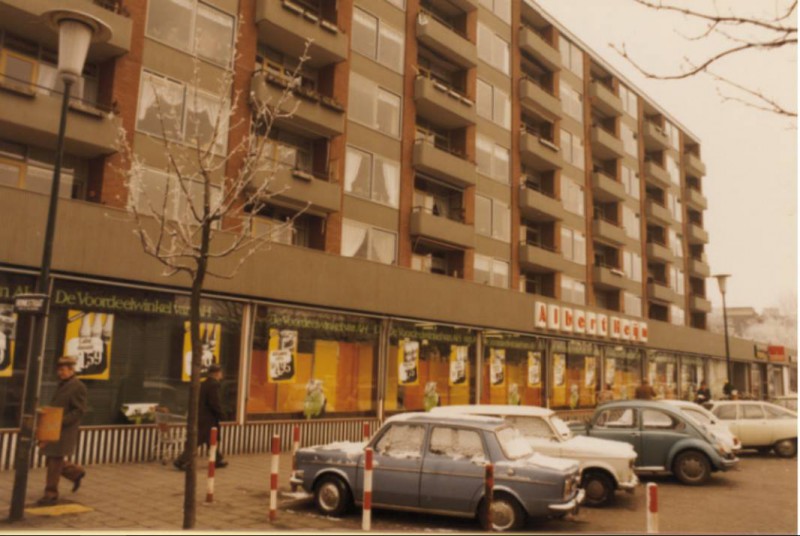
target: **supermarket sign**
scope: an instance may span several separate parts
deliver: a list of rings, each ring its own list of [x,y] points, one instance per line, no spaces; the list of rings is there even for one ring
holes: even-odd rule
[[[648,342],[648,327],[647,322],[587,311],[582,309],[546,303],[537,301],[535,305],[535,327],[563,333],[571,333],[596,337],[644,343]]]

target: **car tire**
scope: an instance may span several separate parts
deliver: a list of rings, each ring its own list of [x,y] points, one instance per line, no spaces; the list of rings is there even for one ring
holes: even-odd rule
[[[317,481],[314,487],[314,503],[319,512],[325,515],[337,517],[341,516],[349,510],[352,504],[352,495],[348,486],[340,477],[333,475],[326,475]]]
[[[711,474],[711,465],[705,454],[696,450],[688,450],[679,454],[675,459],[673,463],[673,472],[680,482],[687,485],[701,485],[708,481]]]
[[[516,499],[504,493],[499,493],[493,496],[492,506],[492,530],[499,532],[519,530],[524,525],[526,518],[526,514]],[[483,499],[478,506],[478,517],[484,530],[488,530],[488,523],[486,517],[485,501]]]
[[[615,495],[615,487],[614,480],[608,474],[598,471],[589,471],[583,475],[581,486],[585,492],[584,506],[602,506],[611,502]]]
[[[785,439],[775,443],[774,448],[775,453],[779,456],[783,458],[790,458],[794,457],[797,453],[797,439]]]

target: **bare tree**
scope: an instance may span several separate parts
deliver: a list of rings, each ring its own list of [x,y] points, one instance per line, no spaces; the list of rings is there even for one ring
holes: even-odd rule
[[[654,10],[682,14],[687,21],[697,21],[705,25],[705,29],[696,35],[683,35],[688,40],[694,42],[712,42],[719,38],[723,44],[716,52],[693,59],[684,57],[686,66],[676,73],[657,74],[645,68],[631,57],[624,46],[610,45],[647,78],[662,80],[685,79],[705,73],[719,83],[717,90],[723,101],[735,101],[750,107],[793,118],[797,117],[796,107],[781,103],[777,99],[766,94],[752,82],[738,82],[712,69],[725,59],[751,50],[765,52],[797,46],[797,29],[796,16],[797,0],[790,0],[780,11],[777,7],[773,16],[762,16],[738,14],[730,10],[722,11],[714,1],[714,12],[705,12],[693,7],[684,7],[657,0],[632,0],[636,3]],[[754,6],[764,7],[762,2],[753,2]]]
[[[283,76],[279,97],[260,101],[234,88],[234,59],[223,73],[212,104],[196,90],[200,81],[200,61],[195,55],[192,87],[188,91],[187,105],[194,113],[187,114],[184,137],[180,140],[181,111],[158,84],[151,84],[159,133],[146,135],[159,143],[166,158],[165,181],[156,188],[144,182],[145,164],[128,143],[125,131],[120,129],[119,148],[124,163],[118,171],[124,175],[129,190],[128,211],[144,253],[161,263],[167,276],[185,274],[191,283],[190,308],[191,364],[187,426],[186,454],[190,462],[185,479],[183,528],[194,528],[196,515],[196,454],[198,446],[198,407],[203,348],[200,308],[202,291],[207,277],[232,278],[247,259],[277,236],[292,230],[293,220],[306,209],[299,210],[292,219],[260,228],[254,222],[271,198],[283,192],[271,187],[273,176],[285,164],[272,159],[268,135],[275,121],[292,117],[298,106],[294,93],[299,90],[300,72],[308,57],[308,41],[293,73]],[[241,106],[250,106],[249,119],[232,121]],[[232,132],[246,131],[234,145],[225,149]],[[227,271],[218,267],[227,258]]]

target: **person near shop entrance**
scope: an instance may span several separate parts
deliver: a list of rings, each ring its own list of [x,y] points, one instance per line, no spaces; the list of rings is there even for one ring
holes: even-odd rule
[[[60,477],[64,477],[73,483],[72,491],[77,492],[86,473],[85,469],[79,465],[66,460],[66,457],[73,455],[78,441],[80,421],[87,408],[87,388],[75,375],[76,358],[63,356],[58,359],[55,372],[60,380],[49,406],[63,408],[63,414],[59,441],[53,442],[40,442],[40,446],[46,458],[46,484],[44,496],[37,501],[38,506],[49,506],[57,503],[59,495],[58,489]]]
[[[642,379],[640,386],[638,386],[635,392],[635,399],[650,400],[655,399],[657,395],[653,387],[649,383],[648,377],[647,379],[646,377]]]
[[[201,384],[199,398],[198,429],[198,446],[209,446],[211,437],[211,428],[217,427],[218,435],[215,468],[225,468],[229,463],[223,459],[220,446],[221,442],[221,428],[220,423],[223,417],[223,413],[221,401],[221,382],[223,374],[220,366],[215,363],[209,366],[206,380]],[[173,462],[174,466],[180,470],[186,470],[189,465],[190,455],[185,447],[180,457]]]
[[[702,404],[711,400],[711,395],[710,390],[707,385],[705,381],[702,381],[697,391],[694,402],[698,404]]]

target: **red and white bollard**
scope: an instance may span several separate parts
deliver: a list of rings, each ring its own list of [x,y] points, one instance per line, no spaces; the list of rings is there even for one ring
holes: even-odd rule
[[[659,533],[658,518],[658,488],[656,483],[647,483],[646,487],[647,499],[647,534]]]
[[[493,527],[491,505],[493,501],[494,475],[494,465],[488,462],[485,466],[485,489],[484,493],[485,503],[486,530],[492,533]]]
[[[209,457],[208,468],[207,491],[206,502],[209,503],[213,502],[214,488],[215,466],[217,447],[218,429],[214,426],[211,430],[210,441],[208,452]]]
[[[278,483],[280,448],[280,435],[273,435],[271,445],[271,464],[270,487],[270,499],[269,520],[274,521],[277,516],[277,495]]]
[[[300,441],[300,429],[299,425],[294,425],[293,430],[292,456],[292,462],[291,466],[293,472],[296,468],[296,461],[295,461],[297,450],[298,452]]]
[[[363,488],[363,505],[362,528],[365,532],[371,530],[371,512],[372,494],[373,472],[373,449],[369,447],[365,449],[365,466]]]
[[[368,442],[370,438],[370,427],[369,423],[363,423],[362,430],[362,439],[364,442]]]

